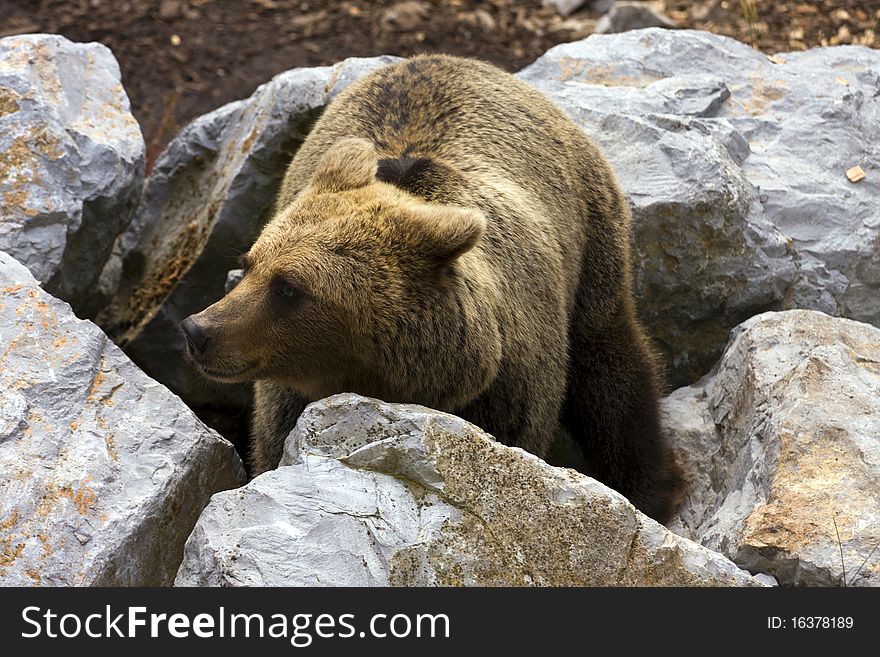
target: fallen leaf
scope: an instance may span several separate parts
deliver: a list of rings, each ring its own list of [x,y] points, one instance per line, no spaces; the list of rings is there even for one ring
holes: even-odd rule
[[[845,172],[847,178],[853,183],[858,182],[865,178],[865,172],[860,166],[856,165],[857,166],[852,167]]]

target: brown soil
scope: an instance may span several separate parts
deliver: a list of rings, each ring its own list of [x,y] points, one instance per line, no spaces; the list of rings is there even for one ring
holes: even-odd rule
[[[120,63],[134,113],[144,130],[151,162],[170,138],[189,120],[226,102],[249,95],[257,86],[279,72],[295,67],[331,64],[346,57],[382,54],[408,55],[431,50],[480,57],[511,71],[522,68],[555,44],[582,38],[591,33],[598,15],[586,8],[565,19],[536,0],[376,0],[0,0],[0,36],[31,32],[59,33],[77,41],[100,41],[112,49]],[[705,0],[701,2],[661,2],[678,25],[730,35],[771,53],[837,43],[859,43],[875,47],[880,46],[880,11],[875,0],[819,0],[796,2],[769,0]]]

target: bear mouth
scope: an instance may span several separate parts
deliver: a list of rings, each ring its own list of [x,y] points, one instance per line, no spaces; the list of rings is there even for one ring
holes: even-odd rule
[[[238,379],[256,367],[256,363],[250,363],[243,367],[238,369],[231,369],[227,368],[219,369],[209,367],[199,363],[195,363],[204,374],[210,378],[220,380],[231,380]]]

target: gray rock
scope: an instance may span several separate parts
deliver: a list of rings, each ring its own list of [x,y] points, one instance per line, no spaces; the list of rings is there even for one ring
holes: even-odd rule
[[[128,231],[120,237],[103,276],[116,295],[95,321],[146,371],[193,405],[243,401],[244,387],[208,383],[203,377],[192,371],[181,357],[184,345],[176,325],[184,318],[223,297],[226,273],[236,262],[236,256],[249,248],[269,215],[284,169],[322,108],[335,95],[364,73],[393,60],[381,57],[372,59],[348,59],[335,66],[287,71],[260,87],[250,98],[229,104],[188,124],[160,156],[146,184],[143,202]]]
[[[561,16],[568,16],[587,3],[587,0],[542,0],[542,6],[553,6]]]
[[[603,146],[633,207],[636,279],[643,318],[666,356],[675,386],[696,380],[716,362],[731,327],[764,310],[804,307],[880,325],[880,196],[875,163],[880,157],[880,52],[862,47],[836,47],[775,56],[773,60],[742,43],[706,32],[652,29],[598,36],[556,47],[519,74],[551,97]],[[864,181],[850,184],[843,172],[857,163],[867,171]]]
[[[640,2],[618,1],[613,3],[606,14],[597,22],[594,33],[598,34],[609,33],[619,33],[637,29],[656,27],[663,28],[676,28],[676,23],[653,7],[651,2]]]
[[[672,529],[725,554],[745,569],[773,574],[782,585],[880,586],[880,521],[880,328],[811,311],[794,310],[757,316],[735,329],[719,366],[698,384],[677,390],[664,402],[664,420],[688,479],[687,496]]]
[[[181,560],[183,544],[211,494],[244,482],[243,468],[231,445],[205,426],[173,394],[143,374],[93,323],[75,318],[69,306],[45,293],[25,267],[0,251],[0,491],[0,585],[163,585],[171,582]]]
[[[588,4],[592,11],[603,14],[609,10],[614,3],[614,0],[542,0],[542,6],[553,6],[561,16],[568,16]]]
[[[460,418],[416,406],[389,404],[345,393],[309,405],[288,440],[282,467],[259,476],[245,487],[213,496],[186,545],[184,559],[176,579],[176,585],[541,585],[763,585],[723,557],[675,535],[637,511],[626,499],[598,482],[572,470],[553,467],[520,449],[505,447]]]
[[[145,148],[141,132],[129,109],[129,101],[121,84],[119,67],[109,49],[97,43],[76,44],[56,35],[28,35],[0,38],[0,248],[24,263],[48,291],[68,301],[79,315],[93,314],[103,299],[98,292],[98,277],[116,238],[129,224],[141,193]]]
[[[244,270],[239,268],[240,269],[233,269],[228,271],[224,288],[224,292],[228,294],[240,282],[244,275]]]

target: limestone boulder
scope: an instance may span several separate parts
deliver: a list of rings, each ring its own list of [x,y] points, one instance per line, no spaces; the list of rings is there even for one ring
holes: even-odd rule
[[[880,331],[877,327],[812,311],[794,310],[756,316],[735,329],[718,366],[699,383],[675,391],[664,403],[664,421],[688,480],[687,496],[672,529],[710,548],[724,553],[746,570],[771,574],[783,585],[838,586],[880,586]]]
[[[658,3],[639,1],[617,1],[612,4],[606,14],[597,22],[594,32],[598,34],[609,33],[618,33],[636,29],[655,27],[668,28],[676,28],[676,23],[666,16],[655,6]]]
[[[25,265],[49,292],[69,302],[80,316],[94,315],[104,298],[100,290],[100,275],[115,240],[131,221],[142,191],[145,144],[139,127],[130,112],[128,96],[122,86],[118,64],[109,49],[97,43],[74,43],[58,35],[24,35],[0,39],[0,247]]]
[[[309,405],[287,442],[281,468],[260,475],[241,489],[214,495],[187,543],[184,560],[176,578],[176,585],[240,586],[244,585],[435,586],[513,585],[518,586],[599,585],[699,585],[746,586],[762,584],[725,558],[676,535],[637,511],[625,498],[596,481],[572,470],[553,467],[520,449],[505,447],[460,418],[417,406],[389,404],[345,393]]]
[[[151,586],[171,584],[180,563],[184,542],[212,493],[244,484],[244,470],[232,446],[196,418],[180,399],[139,370],[93,323],[75,318],[69,305],[45,293],[28,270],[7,254],[0,252],[0,509],[0,586],[60,585]]]

